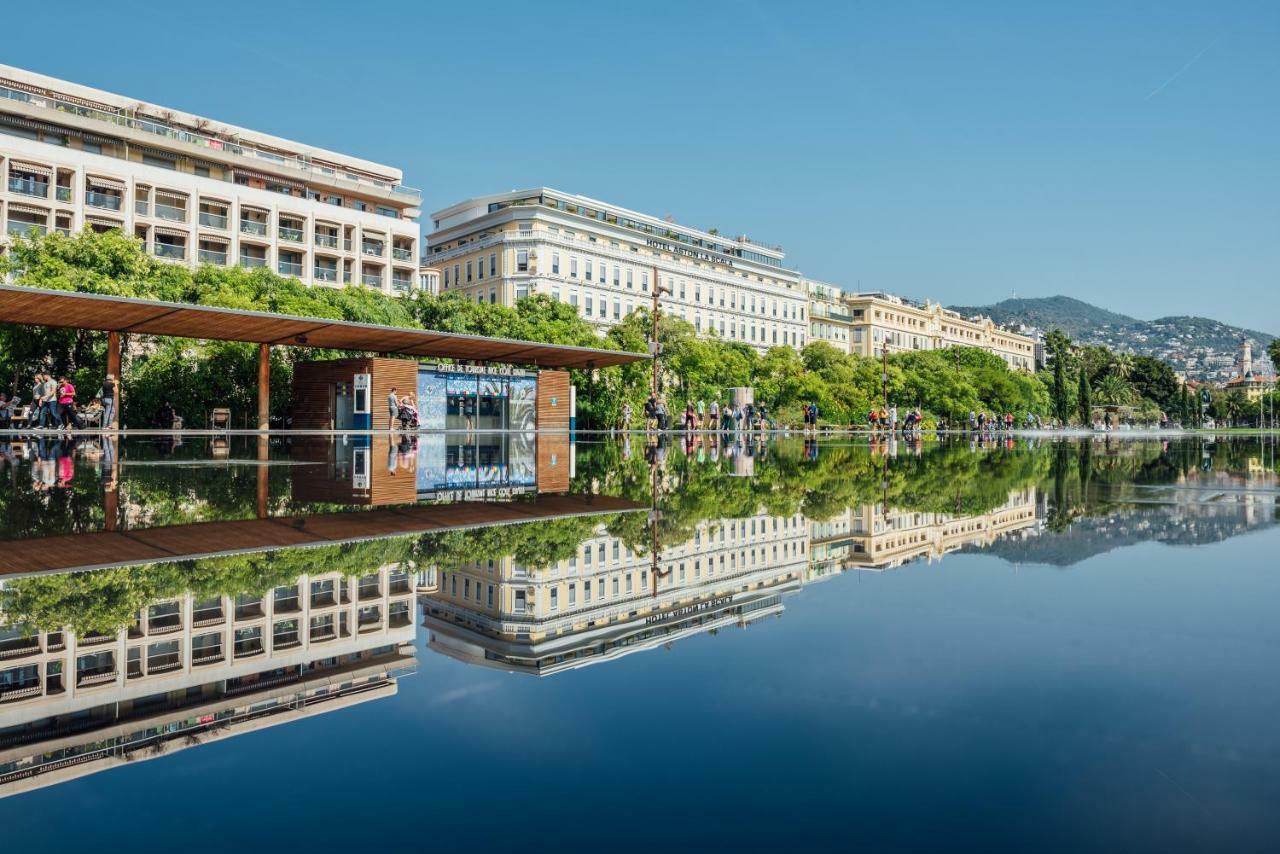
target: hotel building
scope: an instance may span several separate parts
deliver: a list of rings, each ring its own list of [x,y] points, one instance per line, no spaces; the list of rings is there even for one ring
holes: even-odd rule
[[[699,333],[747,344],[761,351],[778,344],[802,348],[808,341],[808,298],[797,273],[784,268],[782,250],[693,228],[596,200],[543,187],[470,199],[434,213],[424,262],[441,271],[440,291],[459,293],[471,300],[509,306],[526,295],[541,294],[570,305],[602,333],[637,309],[651,306],[654,284],[662,285],[661,310],[690,323]]]
[[[932,350],[958,346],[979,348],[999,356],[1012,368],[1032,372],[1036,370],[1036,338],[1000,327],[987,317],[967,318],[936,303],[919,303],[886,293],[844,293],[837,286],[807,279],[803,281],[810,300],[811,339],[825,341],[846,353],[879,358],[887,350],[890,354],[915,350]]]
[[[138,239],[153,256],[176,264],[261,267],[316,285],[358,284],[387,293],[409,292],[419,284],[420,191],[401,185],[401,170],[0,64],[0,169],[6,178],[0,188],[0,246],[11,235],[117,229]]]

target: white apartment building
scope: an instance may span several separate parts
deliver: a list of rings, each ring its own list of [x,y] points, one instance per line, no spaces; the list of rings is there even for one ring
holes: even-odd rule
[[[956,346],[979,348],[999,356],[1013,369],[1035,372],[1037,364],[1037,338],[999,326],[987,317],[964,318],[958,313],[933,302],[920,303],[887,293],[844,293],[838,286],[809,279],[802,279],[810,304],[810,339],[825,341],[843,352],[877,358],[887,353],[940,349]]]
[[[508,306],[526,295],[542,294],[572,306],[602,333],[640,307],[650,307],[655,284],[662,285],[661,308],[665,314],[683,319],[703,335],[744,343],[762,351],[779,344],[802,348],[808,340],[808,297],[797,273],[782,267],[784,253],[779,249],[692,228],[593,199],[543,187],[470,199],[435,213],[424,262],[441,271],[441,293],[459,292],[469,299]]]
[[[401,170],[0,64],[0,222],[0,252],[7,237],[37,232],[117,229],[140,240],[152,255],[177,264],[264,267],[312,285],[358,284],[388,293],[408,292],[418,285],[420,192],[401,184]]]

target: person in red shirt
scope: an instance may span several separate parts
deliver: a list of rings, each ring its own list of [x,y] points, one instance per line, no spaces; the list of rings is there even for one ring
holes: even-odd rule
[[[64,377],[60,377],[57,388],[57,420],[59,424],[59,429],[69,429],[75,426],[74,416],[75,412],[75,387]]]

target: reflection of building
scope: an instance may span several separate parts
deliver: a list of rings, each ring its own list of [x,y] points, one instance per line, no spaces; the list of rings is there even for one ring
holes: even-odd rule
[[[662,297],[663,311],[688,322],[701,334],[764,349],[773,345],[805,346],[807,298],[794,271],[783,268],[783,251],[742,238],[729,238],[595,200],[543,187],[466,200],[434,214],[426,261],[442,271],[442,290],[463,294],[468,300],[509,305],[527,295],[540,294],[573,307],[579,315],[602,331],[651,303],[654,280],[669,291]]]
[[[944,513],[885,509],[882,505],[872,504],[849,508],[846,513],[825,522],[812,524],[812,550],[815,566],[836,569],[882,570],[894,568],[922,557],[932,561],[968,545],[987,546],[1008,533],[1035,525],[1038,517],[1036,487],[1028,487],[1011,493],[1006,503],[985,514],[966,516]]]
[[[338,440],[298,440],[292,444],[293,459],[310,463],[297,469],[290,480],[294,498],[304,501],[323,501],[366,505],[403,504],[425,499],[487,500],[527,493],[567,492],[574,469],[574,448],[567,433],[488,432],[484,433],[436,433],[360,436],[345,436]]]
[[[408,572],[390,565],[358,579],[343,579],[339,573],[305,576],[264,596],[188,596],[149,604],[132,625],[114,634],[77,636],[66,630],[29,632],[26,626],[8,626],[0,631],[0,796],[95,772],[134,758],[162,753],[166,745],[183,747],[205,738],[237,733],[394,693],[396,677],[410,671],[414,661],[412,583]]]
[[[410,292],[418,275],[419,191],[401,186],[401,170],[7,66],[0,66],[0,162],[7,179],[0,187],[0,211],[8,234],[116,230],[140,240],[148,252],[161,259],[184,265],[262,267],[318,285],[356,284],[386,292]]]
[[[781,610],[781,594],[797,589],[808,562],[808,526],[802,516],[757,517],[702,523],[684,545],[663,548],[655,580],[652,556],[631,551],[620,539],[603,530],[579,545],[576,556],[545,568],[525,567],[505,557],[440,571],[437,589],[421,597],[432,649],[466,661],[509,670],[545,675],[646,649],[691,634],[750,621]]]

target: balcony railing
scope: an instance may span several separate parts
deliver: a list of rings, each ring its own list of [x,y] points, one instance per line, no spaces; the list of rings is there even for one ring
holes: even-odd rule
[[[115,680],[117,676],[117,672],[114,666],[107,668],[97,668],[90,670],[79,671],[77,675],[77,686],[85,686],[100,684]]]
[[[343,241],[343,250],[348,252],[352,251],[352,240],[346,237]]]
[[[87,206],[115,211],[120,211],[122,204],[122,200],[120,196],[90,190],[85,192],[85,202]]]
[[[412,280],[410,279],[398,277],[393,277],[392,282],[392,288],[398,291],[407,291],[411,288]]]
[[[240,254],[240,266],[250,269],[254,268],[265,267],[267,263],[266,257],[259,257]]]
[[[366,255],[378,257],[382,257],[384,253],[383,244],[379,243],[363,242],[362,245],[362,252]]]
[[[228,219],[227,215],[216,214],[211,212],[201,211],[199,214],[199,224],[224,231],[227,227]]]
[[[33,230],[36,234],[43,235],[48,232],[47,226],[37,223],[13,220],[9,220],[7,224],[7,233],[11,235],[27,237]]]
[[[155,217],[171,221],[183,222],[187,222],[187,212],[185,208],[156,202],[155,207]]]
[[[314,276],[315,280],[320,281],[337,282],[337,269],[335,268],[316,266],[314,269]]]
[[[154,244],[154,253],[157,257],[182,260],[186,258],[186,247],[182,245],[160,243],[158,242]]]
[[[339,241],[337,235],[332,235],[320,233],[316,233],[314,237],[316,247],[317,246],[337,249]]]
[[[8,187],[10,192],[42,198],[48,198],[49,182],[35,179],[9,176]]]
[[[226,266],[227,260],[227,253],[224,251],[220,251],[205,249],[200,249],[198,255],[198,260],[202,263],[206,263],[221,266]]]
[[[282,240],[301,243],[304,239],[304,234],[303,230],[299,228],[288,227],[281,225],[278,229],[279,238]]]
[[[58,202],[71,202],[73,193],[71,186],[55,186],[55,197]],[[119,210],[118,205],[115,209]]]
[[[301,277],[303,268],[301,263],[282,260],[278,261],[278,272],[282,275]]]
[[[262,236],[266,236],[267,232],[267,224],[264,222],[246,219],[242,219],[240,225],[240,230],[242,233]]]
[[[382,286],[382,276],[378,274],[363,273],[361,278],[364,285],[372,287],[381,288]]]
[[[410,197],[409,202],[420,202],[421,192],[415,188],[396,184],[314,163],[301,157],[284,155],[259,149],[249,144],[232,142],[215,137],[171,127],[160,122],[139,116],[133,111],[123,107],[113,113],[47,95],[37,94],[0,86],[0,98],[8,98],[55,111],[72,114],[149,133],[211,150],[270,162],[327,178],[339,178],[362,185],[376,187],[398,195]]]
[[[145,200],[135,200],[135,215],[148,216],[149,214],[149,202]]]
[[[399,248],[397,247],[392,250],[393,259],[408,261],[412,259],[412,249]]]

